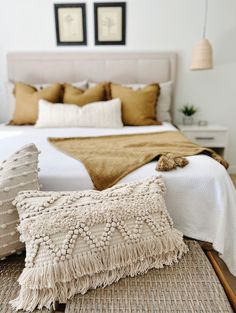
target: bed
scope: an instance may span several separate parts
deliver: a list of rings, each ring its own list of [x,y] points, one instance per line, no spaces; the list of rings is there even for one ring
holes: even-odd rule
[[[164,177],[167,188],[166,201],[168,210],[175,223],[175,227],[183,232],[185,236],[213,243],[213,247],[219,252],[232,273],[236,276],[236,196],[233,184],[225,168],[216,161],[205,155],[188,157],[189,165],[182,169],[158,173],[155,169],[156,161],[151,162],[134,171],[122,179],[119,183],[137,180],[148,176],[160,174]],[[176,68],[176,55],[172,53],[104,53],[99,53],[13,53],[8,55],[8,75],[10,81],[24,81],[30,83],[44,83],[58,81],[76,81],[87,79],[94,81],[110,80],[122,83],[146,83],[154,81],[164,82],[171,80],[175,82]],[[40,178],[43,190],[80,190],[93,188],[92,182],[85,168],[82,163],[58,151],[47,141],[47,137],[67,137],[94,136],[141,133],[168,131],[178,131],[171,123],[164,123],[160,126],[126,126],[120,129],[71,128],[61,129],[50,128],[39,129],[29,126],[0,126],[0,161],[26,143],[33,142],[41,150],[40,163]]]

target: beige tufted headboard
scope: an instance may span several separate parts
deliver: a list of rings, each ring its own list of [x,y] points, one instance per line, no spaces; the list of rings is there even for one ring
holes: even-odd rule
[[[163,82],[171,80],[175,83],[176,73],[176,53],[159,53],[154,52],[150,53],[142,52],[138,53],[126,52],[64,52],[44,52],[40,53],[36,52],[20,52],[18,53],[10,53],[7,55],[8,79],[13,82],[18,81],[35,84],[58,82],[74,82],[88,79],[92,81],[111,81],[119,83],[140,83]]]

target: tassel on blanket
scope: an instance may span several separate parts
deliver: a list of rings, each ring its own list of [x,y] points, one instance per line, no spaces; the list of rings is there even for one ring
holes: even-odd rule
[[[156,169],[158,171],[169,171],[175,169],[176,169],[177,166],[182,168],[183,167],[184,167],[189,163],[187,159],[178,155],[175,155],[171,153],[166,153],[168,154],[161,155],[157,164]]]
[[[223,158],[216,153],[212,153],[212,157],[221,164],[227,169],[229,167],[229,163]]]

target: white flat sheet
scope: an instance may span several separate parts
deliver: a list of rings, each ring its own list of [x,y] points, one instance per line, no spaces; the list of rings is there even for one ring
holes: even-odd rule
[[[175,227],[183,232],[187,236],[200,240],[212,242],[215,249],[222,254],[222,258],[226,263],[232,273],[236,276],[236,195],[234,187],[230,178],[226,170],[217,162],[208,156],[200,155],[196,156],[188,157],[189,165],[182,169],[158,173],[163,176],[167,187],[166,201],[168,210],[175,223]],[[46,141],[48,137],[102,136],[100,135],[141,133],[163,131],[176,131],[175,127],[168,123],[165,123],[161,126],[135,127],[125,127],[121,129],[92,129],[88,128],[46,129],[37,129],[31,126],[0,126],[0,161],[6,158],[17,149],[23,145],[32,142],[42,151],[40,158],[40,179],[43,186],[43,190],[76,190],[89,189],[93,188],[91,180],[86,170],[81,162],[70,157],[58,151]],[[133,181],[149,176],[158,174],[155,169],[156,160],[136,170],[125,177],[118,183]]]

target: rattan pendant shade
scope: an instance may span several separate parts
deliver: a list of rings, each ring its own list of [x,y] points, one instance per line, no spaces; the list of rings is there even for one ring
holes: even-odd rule
[[[209,41],[206,37],[207,16],[208,12],[208,0],[205,0],[205,16],[203,30],[203,37],[199,43],[193,48],[192,57],[192,62],[190,68],[192,70],[203,70],[212,69],[213,67],[213,50],[211,45]]]
[[[204,38],[193,48],[192,57],[192,61],[190,69],[193,70],[203,70],[212,69],[213,67],[213,50],[211,45],[208,39]]]

